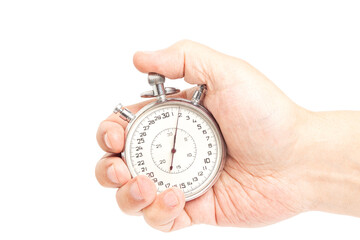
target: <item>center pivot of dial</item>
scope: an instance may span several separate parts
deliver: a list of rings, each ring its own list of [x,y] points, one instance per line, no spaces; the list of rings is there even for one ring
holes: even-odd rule
[[[183,172],[191,166],[195,160],[197,151],[195,142],[190,134],[184,130],[180,128],[168,128],[158,133],[153,140],[151,146],[151,156],[153,161],[158,168],[163,171],[172,174]],[[176,142],[174,146],[174,138],[176,138]]]

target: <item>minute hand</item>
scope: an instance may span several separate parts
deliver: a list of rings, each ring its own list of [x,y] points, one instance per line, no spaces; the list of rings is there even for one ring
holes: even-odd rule
[[[176,141],[177,132],[179,119],[180,113],[179,115],[180,109],[180,108],[179,106],[177,119],[176,121],[176,125],[173,141],[173,146],[171,150],[172,155],[170,167],[170,172],[173,168],[173,165],[174,155],[176,151],[175,147]]]

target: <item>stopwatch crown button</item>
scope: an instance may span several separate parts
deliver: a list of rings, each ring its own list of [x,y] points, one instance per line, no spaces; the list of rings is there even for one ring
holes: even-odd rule
[[[116,114],[117,113],[119,113],[119,116],[124,120],[128,122],[130,122],[135,117],[133,113],[131,112],[120,103],[115,107],[115,108],[113,112]]]
[[[152,86],[159,84],[161,84],[165,83],[165,77],[163,75],[156,73],[149,73],[148,76],[148,83]]]
[[[148,81],[150,85],[153,89],[153,95],[158,97],[158,101],[162,102],[166,100],[165,98],[166,94],[164,85],[165,79],[166,78],[162,75],[155,73],[149,73],[148,76]]]
[[[115,107],[113,112],[116,113],[121,112],[123,107],[124,106],[120,103]]]
[[[192,103],[196,105],[200,104],[201,101],[203,96],[206,91],[206,85],[202,84],[204,85],[199,85],[199,87],[194,93],[192,97]]]
[[[169,95],[174,94],[180,92],[180,90],[176,88],[168,87],[165,88],[164,85],[165,81],[165,77],[162,74],[154,73],[153,72],[148,74],[148,82],[150,86],[152,86],[153,89],[149,91],[143,92],[140,97],[147,98],[157,97],[158,101],[162,102],[166,101],[165,95]]]

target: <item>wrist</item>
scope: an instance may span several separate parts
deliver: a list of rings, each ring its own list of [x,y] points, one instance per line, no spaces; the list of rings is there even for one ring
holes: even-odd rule
[[[304,182],[302,187],[302,191],[309,204],[307,210],[315,210],[331,212],[356,216],[360,216],[360,209],[359,205],[360,199],[360,116],[359,112],[347,112],[329,112],[309,113],[305,124],[301,128],[299,142],[297,145],[297,152],[298,160],[302,167],[301,171]]]

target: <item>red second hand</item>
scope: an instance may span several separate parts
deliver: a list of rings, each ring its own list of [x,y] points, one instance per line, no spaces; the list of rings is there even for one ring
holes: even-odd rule
[[[175,133],[174,132],[173,148],[171,149],[172,159],[171,157],[170,172],[173,168],[173,165],[174,155],[176,151],[175,147],[177,132],[178,127],[179,115],[180,108],[179,106],[178,113],[176,124]]]

